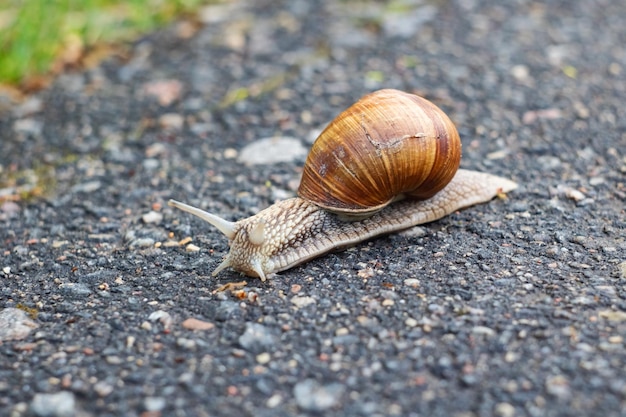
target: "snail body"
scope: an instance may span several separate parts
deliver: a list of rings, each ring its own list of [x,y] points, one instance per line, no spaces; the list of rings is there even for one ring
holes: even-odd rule
[[[490,200],[499,194],[511,191],[517,186],[513,181],[484,173],[459,169],[461,143],[455,127],[446,115],[433,104],[417,96],[394,90],[381,90],[365,96],[331,122],[315,142],[307,159],[297,197],[278,202],[253,216],[236,222],[229,222],[215,215],[171,199],[168,204],[199,217],[218,228],[229,239],[230,251],[214,271],[213,276],[228,267],[264,281],[268,275],[288,269],[330,251],[351,246],[379,235],[390,233],[439,219],[459,209]]]

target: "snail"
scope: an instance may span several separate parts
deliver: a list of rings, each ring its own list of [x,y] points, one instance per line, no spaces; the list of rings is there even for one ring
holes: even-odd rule
[[[367,94],[331,122],[315,141],[305,163],[297,197],[280,201],[251,217],[234,222],[227,221],[213,214],[171,199],[168,204],[203,219],[218,229],[229,239],[230,251],[213,272],[213,277],[228,267],[263,281],[270,275],[288,269],[332,250],[342,249],[375,237],[437,220],[459,209],[488,201],[517,187],[513,181],[485,173],[460,169],[461,142],[455,126],[443,111],[426,99],[402,91],[387,89]]]

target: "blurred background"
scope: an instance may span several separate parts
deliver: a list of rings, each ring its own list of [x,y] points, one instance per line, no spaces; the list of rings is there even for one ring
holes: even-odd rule
[[[216,2],[209,0],[0,0],[0,85],[5,89],[35,90],[46,86],[53,75],[69,68],[84,68],[96,64],[103,57],[113,53],[123,53],[123,42],[134,39],[177,18],[185,16],[192,25],[194,12],[202,5]]]

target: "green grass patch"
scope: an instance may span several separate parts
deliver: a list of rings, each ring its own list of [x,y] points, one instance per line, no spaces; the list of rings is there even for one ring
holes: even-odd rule
[[[70,44],[85,46],[90,46],[99,43],[113,43],[127,41],[161,26],[184,13],[193,12],[201,5],[211,2],[206,0],[6,0],[0,0],[0,83],[16,84],[28,77],[49,72],[52,64]]]

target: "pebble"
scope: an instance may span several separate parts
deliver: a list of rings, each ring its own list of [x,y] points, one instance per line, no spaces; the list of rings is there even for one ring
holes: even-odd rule
[[[106,356],[105,359],[106,363],[112,365],[120,365],[123,361],[121,357],[114,355],[110,355],[112,356]]]
[[[52,243],[52,248],[57,249],[69,244],[69,241],[65,240],[59,241],[61,240],[54,240]]]
[[[599,312],[599,316],[608,320],[611,321],[621,322],[626,321],[626,312],[621,311],[605,310],[604,310]]]
[[[416,327],[419,323],[416,319],[410,317],[405,320],[405,325],[408,327],[413,328],[411,327]]]
[[[281,162],[288,162],[297,161],[305,158],[307,154],[307,150],[302,144],[300,140],[292,137],[273,137],[260,139],[244,147],[239,153],[238,162],[250,165],[254,165],[273,164]]]
[[[141,247],[145,248],[146,247],[150,247],[154,246],[155,242],[155,240],[151,238],[139,238],[132,241],[129,246],[132,247]]]
[[[160,163],[160,161],[156,159],[152,158],[149,158],[144,160],[143,159],[142,164],[143,168],[149,171],[155,170],[159,167]]]
[[[165,408],[166,402],[165,398],[161,397],[146,397],[143,402],[144,409],[147,411],[152,412],[159,412],[163,410]]]
[[[190,350],[192,350],[196,348],[196,341],[192,339],[184,338],[179,338],[177,339],[176,340],[176,345],[179,347],[184,348]]]
[[[264,352],[257,355],[256,358],[257,363],[258,363],[262,365],[269,363],[271,359],[271,355],[267,352]]]
[[[272,347],[276,344],[276,338],[265,325],[255,323],[246,323],[246,328],[243,334],[237,339],[242,348],[255,353],[260,353]]]
[[[95,180],[94,181],[90,181],[78,184],[72,187],[71,191],[74,193],[91,193],[96,191],[101,188],[102,184],[101,181]]]
[[[85,284],[81,283],[64,283],[58,286],[62,293],[70,297],[79,298],[83,298],[91,294],[92,292],[89,287]]]
[[[188,244],[185,248],[186,252],[191,253],[195,253],[200,251],[200,247],[197,246],[193,244]]]
[[[570,187],[564,186],[558,186],[557,191],[561,193],[566,197],[576,202],[580,202],[584,200],[586,198],[585,194],[580,191]]]
[[[160,126],[166,129],[178,130],[182,129],[184,123],[184,119],[181,114],[173,113],[167,113],[160,116],[158,121]]]
[[[38,417],[73,417],[75,414],[75,399],[74,394],[68,391],[63,391],[53,394],[43,394],[41,393],[35,394],[30,406],[31,412]]]
[[[10,201],[4,201],[0,206],[0,210],[4,213],[10,214],[14,214],[20,212],[21,209],[19,205],[14,202]]]
[[[38,324],[29,318],[25,311],[15,308],[6,308],[0,311],[0,341],[21,340],[27,337],[33,329],[37,328]]]
[[[162,222],[163,218],[163,214],[153,211],[148,211],[150,212],[144,214],[142,217],[142,221],[147,224],[152,224],[150,223],[159,224]]]
[[[494,330],[488,327],[484,326],[476,326],[472,328],[472,333],[479,335],[489,336],[493,336],[497,333]]]
[[[515,409],[512,404],[506,403],[498,403],[495,407],[494,411],[496,416],[503,417],[514,417],[515,415]]]
[[[22,118],[40,112],[43,108],[43,102],[41,98],[33,97],[29,97],[28,99],[13,108],[13,115],[17,118]]]
[[[295,296],[291,298],[291,303],[295,305],[296,307],[301,308],[305,307],[312,304],[316,304],[318,302],[313,297],[307,296]]]
[[[185,328],[191,330],[210,330],[214,328],[216,326],[212,323],[203,321],[198,319],[193,318],[189,318],[184,321],[183,321],[181,325]]]
[[[113,392],[114,388],[114,386],[104,381],[97,381],[99,382],[95,383],[93,388],[95,393],[100,397],[105,397],[109,395]]]
[[[283,400],[282,396],[278,394],[274,394],[267,400],[266,405],[269,408],[274,408],[281,404]]]
[[[237,150],[233,148],[226,148],[223,152],[223,157],[226,159],[233,159],[237,158],[238,154],[239,154]]]
[[[144,93],[149,96],[155,97],[161,106],[168,106],[181,97],[183,86],[182,82],[176,79],[165,79],[148,82],[144,84],[143,87]]]
[[[404,285],[412,287],[419,287],[420,284],[420,280],[416,278],[408,278],[403,281]]]
[[[624,279],[626,279],[626,261],[622,262],[618,265],[618,267],[619,273],[621,278]]]
[[[338,404],[344,391],[344,386],[338,383],[333,383],[321,385],[316,381],[312,379],[307,379],[297,383],[294,388],[294,395],[297,405],[304,410],[314,412],[323,412],[333,407]]]
[[[171,325],[173,320],[170,314],[162,310],[157,310],[149,315],[148,320],[152,321],[153,322],[158,321],[163,325],[165,329],[168,329]]]
[[[33,118],[26,118],[20,119],[15,121],[13,127],[16,132],[27,133],[34,135],[40,135],[43,127],[43,123]]]
[[[571,393],[569,382],[564,376],[560,375],[555,375],[557,376],[552,376],[547,379],[545,386],[548,393],[556,397],[564,399],[570,397]]]

